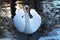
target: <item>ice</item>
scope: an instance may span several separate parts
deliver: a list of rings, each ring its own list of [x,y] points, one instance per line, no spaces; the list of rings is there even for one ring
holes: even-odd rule
[[[9,38],[4,38],[0,39],[1,40],[15,40],[17,39]]]

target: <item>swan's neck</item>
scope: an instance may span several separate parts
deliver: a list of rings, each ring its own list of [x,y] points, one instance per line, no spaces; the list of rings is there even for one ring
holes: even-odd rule
[[[30,21],[30,18],[28,12],[25,11],[25,25],[29,25]]]

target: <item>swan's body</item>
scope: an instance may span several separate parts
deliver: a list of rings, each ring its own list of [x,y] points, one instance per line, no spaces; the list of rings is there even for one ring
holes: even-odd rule
[[[31,9],[30,12],[33,17],[33,18],[30,19],[28,12],[27,12],[22,9],[15,15],[15,16],[13,20],[14,20],[14,24],[17,29],[21,32],[26,34],[30,34],[35,32],[35,30],[36,32],[39,27],[40,27],[41,23],[41,18],[34,9]],[[22,16],[23,16],[23,17],[22,18]]]

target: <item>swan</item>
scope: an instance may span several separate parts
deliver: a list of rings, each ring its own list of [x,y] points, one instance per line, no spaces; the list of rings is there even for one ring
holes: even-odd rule
[[[31,19],[29,16],[29,7],[30,6],[26,5],[25,4],[24,9],[20,9],[19,13],[18,11],[17,13],[14,17],[13,19],[15,27],[16,27],[18,31],[26,34],[31,34],[37,31],[41,24],[41,16],[33,9],[30,10],[30,12],[33,17]]]

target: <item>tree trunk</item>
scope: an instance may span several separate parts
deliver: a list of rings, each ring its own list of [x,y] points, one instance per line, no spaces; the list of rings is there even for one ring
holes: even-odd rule
[[[15,4],[16,0],[11,0],[11,12],[12,16],[10,17],[14,18],[16,9],[15,7],[16,3]]]

